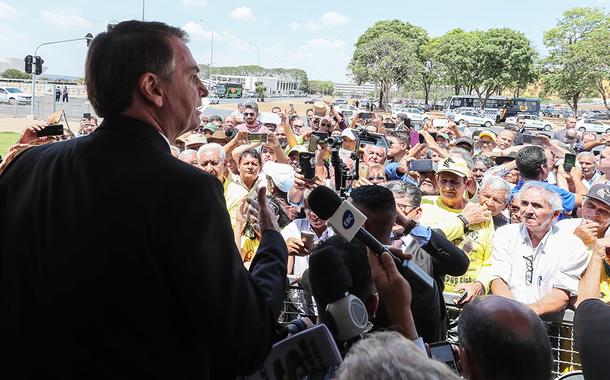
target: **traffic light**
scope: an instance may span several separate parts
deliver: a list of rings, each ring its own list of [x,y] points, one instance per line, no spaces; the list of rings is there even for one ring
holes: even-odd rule
[[[29,74],[33,73],[32,72],[32,67],[33,59],[32,55],[27,55],[24,60],[25,62],[25,72]]]
[[[87,33],[86,37],[85,35],[86,43],[87,47],[89,47],[91,42],[93,38],[92,34],[91,33]]]
[[[42,65],[44,62],[44,61],[40,56],[36,56],[35,69],[35,73],[36,75],[40,75],[42,72]]]

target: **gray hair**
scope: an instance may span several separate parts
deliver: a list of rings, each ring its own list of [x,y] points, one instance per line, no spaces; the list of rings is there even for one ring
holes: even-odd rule
[[[503,190],[506,192],[505,197],[506,202],[510,204],[511,198],[511,193],[512,189],[508,182],[497,176],[491,176],[485,179],[481,185],[481,189],[485,189],[488,185],[492,190]]]
[[[472,156],[468,151],[462,148],[456,147],[449,152],[449,156],[456,158],[461,158],[465,161],[467,165],[469,170],[472,170],[474,163]]]
[[[419,207],[421,204],[422,193],[420,189],[413,185],[401,180],[394,180],[386,183],[385,186],[388,189],[396,196],[404,196],[408,198],[410,203],[412,207]]]
[[[576,158],[577,160],[584,157],[593,158],[595,158],[595,154],[589,151],[584,151],[580,153],[579,153]]]
[[[186,157],[190,155],[194,155],[196,159],[197,157],[197,151],[192,149],[185,149],[183,152],[182,151],[178,157],[181,161],[184,157]]]
[[[226,152],[222,146],[220,144],[216,143],[207,143],[209,144],[205,144],[200,147],[197,153],[198,160],[200,160],[200,156],[205,152],[214,152],[218,151],[221,161],[224,162],[226,161]]]
[[[554,191],[548,189],[542,182],[536,181],[527,181],[517,195],[521,197],[524,193],[526,191],[530,189],[536,189],[540,191],[547,196],[545,197],[547,204],[551,207],[552,211],[563,211],[563,203],[561,198],[559,194]]]
[[[397,332],[381,331],[370,334],[352,346],[338,370],[335,379],[340,380],[354,379],[359,380],[371,379],[386,380],[402,379],[417,380],[455,380],[459,379],[447,366],[429,358],[412,342]]]

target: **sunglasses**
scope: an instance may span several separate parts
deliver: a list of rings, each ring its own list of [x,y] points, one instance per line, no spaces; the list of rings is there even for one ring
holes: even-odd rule
[[[326,127],[331,125],[327,123],[326,123],[321,123],[320,126],[322,127]]]
[[[254,113],[243,113],[244,116],[253,116],[256,114]]]

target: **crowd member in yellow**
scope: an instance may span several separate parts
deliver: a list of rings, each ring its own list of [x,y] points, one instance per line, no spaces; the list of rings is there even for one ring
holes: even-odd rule
[[[492,243],[494,228],[491,212],[477,203],[471,203],[464,197],[466,190],[472,183],[471,173],[465,160],[455,157],[449,157],[438,163],[436,178],[440,195],[423,197],[421,206],[424,211],[422,217],[421,224],[442,230],[448,239],[465,252],[469,258],[470,262],[467,272],[463,276],[457,277],[446,276],[445,290],[451,292],[468,292],[462,303],[468,302],[477,296],[486,293],[489,288],[489,282],[485,275],[483,269],[491,265]]]

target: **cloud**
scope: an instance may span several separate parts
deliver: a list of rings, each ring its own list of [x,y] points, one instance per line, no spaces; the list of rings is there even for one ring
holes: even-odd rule
[[[0,19],[14,19],[18,16],[18,11],[13,7],[10,4],[0,1]]]
[[[207,6],[207,0],[182,0],[182,4],[185,6],[190,7],[203,7]]]
[[[316,31],[321,29],[321,25],[318,23],[311,21],[307,21],[305,24],[305,29],[312,31]]]
[[[75,12],[71,11],[62,11],[54,12],[45,10],[41,12],[42,18],[48,23],[58,28],[65,29],[83,29],[90,28],[93,26],[91,22]]]
[[[256,20],[256,19],[253,14],[251,9],[245,6],[243,6],[235,9],[230,13],[230,17],[234,19],[244,21],[248,21],[252,22]]]
[[[341,26],[347,24],[348,20],[348,18],[344,15],[333,11],[329,11],[329,12],[324,13],[321,18],[321,22],[326,25],[329,26]]]
[[[289,26],[291,30],[296,31],[300,29],[301,28],[301,24],[297,21],[292,21]]]
[[[193,41],[202,40],[210,40],[212,36],[212,31],[204,29],[201,25],[193,21],[189,21],[181,27],[185,30]],[[219,37],[217,33],[213,33],[215,38]]]

